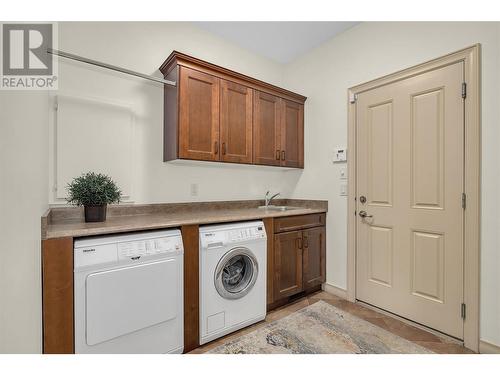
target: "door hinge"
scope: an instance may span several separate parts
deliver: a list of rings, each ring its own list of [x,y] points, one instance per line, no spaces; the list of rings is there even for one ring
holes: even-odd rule
[[[350,94],[350,98],[349,100],[351,104],[356,102],[357,100],[357,94]]]
[[[466,82],[463,82],[462,85],[462,89],[461,94],[463,99],[465,99],[467,94],[467,86]]]
[[[465,209],[466,207],[466,201],[467,197],[465,193],[462,193],[462,208]]]
[[[461,317],[464,321],[466,317],[466,305],[467,304],[463,303],[461,305]]]

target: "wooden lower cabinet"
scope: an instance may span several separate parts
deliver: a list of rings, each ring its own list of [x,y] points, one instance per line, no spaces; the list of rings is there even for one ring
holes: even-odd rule
[[[303,250],[302,254],[303,268],[303,288],[308,289],[321,284],[325,282],[326,276],[326,254],[325,227],[318,227],[302,231],[303,243]]]
[[[42,241],[42,311],[43,333],[43,354],[69,354],[74,353],[74,288],[73,265],[73,237],[60,238],[50,239]]]
[[[273,224],[274,234],[268,245],[268,250],[272,255],[267,257],[274,262],[268,268],[268,284],[272,284],[272,288],[268,288],[268,307],[275,307],[281,301],[285,301],[296,294],[316,288],[326,281],[326,243],[325,214],[316,214],[275,219]],[[295,230],[283,231],[291,227]],[[317,226],[310,228],[311,225]]]
[[[291,232],[276,234],[274,241],[275,245],[274,252],[274,299],[284,298],[302,291],[303,283],[302,240],[302,231]]]

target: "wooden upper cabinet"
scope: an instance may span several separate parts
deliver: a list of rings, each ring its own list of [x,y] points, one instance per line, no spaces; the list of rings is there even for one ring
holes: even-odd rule
[[[254,164],[275,165],[290,167],[303,168],[304,164],[304,105],[298,103],[273,96],[264,93],[256,92],[254,102]]]
[[[219,160],[219,79],[211,75],[203,73],[187,68],[181,67],[180,72],[179,103],[180,114],[179,117],[179,157],[184,159],[205,160]]]
[[[315,286],[320,285],[326,281],[326,253],[325,226],[309,229],[303,231],[303,282],[304,290]]]
[[[280,98],[264,93],[257,91],[254,96],[254,119],[253,128],[254,150],[254,164],[273,165],[279,166],[281,163],[280,159],[281,139],[281,113]]]
[[[184,159],[255,164],[303,168],[304,153],[303,148],[303,107],[306,97],[253,78],[184,54],[174,51],[165,61],[160,68],[166,80],[176,82],[176,86],[164,84],[164,161]]]
[[[245,86],[224,80],[220,80],[220,133],[221,153],[220,160],[228,162],[245,163],[252,163],[252,144],[253,138],[252,134],[253,116],[253,90]]]
[[[288,167],[296,167],[303,168],[304,164],[304,106],[298,103],[282,99],[281,104],[281,165]]]

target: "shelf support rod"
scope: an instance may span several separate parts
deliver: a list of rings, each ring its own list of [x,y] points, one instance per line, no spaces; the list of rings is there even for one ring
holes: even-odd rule
[[[96,66],[115,71],[134,76],[159,83],[168,85],[176,87],[176,82],[167,80],[144,74],[120,67],[87,58],[55,49],[49,48],[47,51],[47,53],[58,56]]]

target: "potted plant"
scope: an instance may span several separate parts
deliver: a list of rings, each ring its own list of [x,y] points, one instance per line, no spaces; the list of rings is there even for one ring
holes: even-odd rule
[[[87,172],[76,178],[67,186],[68,193],[67,202],[79,206],[84,206],[85,218],[85,222],[101,222],[106,220],[106,212],[107,204],[119,203],[121,194],[120,190],[114,181],[108,176],[103,174],[91,172]]]

